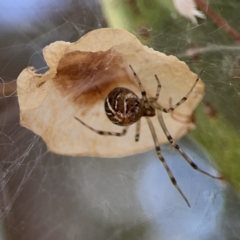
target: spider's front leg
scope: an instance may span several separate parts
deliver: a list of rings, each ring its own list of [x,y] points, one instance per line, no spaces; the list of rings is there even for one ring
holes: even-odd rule
[[[171,112],[187,100],[189,96],[195,87],[198,82],[200,78],[200,76],[203,72],[203,69],[198,75],[196,80],[195,81],[195,82],[189,91],[186,95],[186,96],[181,99],[181,100],[171,107],[167,109],[165,108],[164,107],[162,111],[167,113],[170,112]]]

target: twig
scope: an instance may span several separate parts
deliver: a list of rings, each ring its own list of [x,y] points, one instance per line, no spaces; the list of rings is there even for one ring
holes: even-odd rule
[[[231,27],[224,19],[219,16],[212,10],[211,10],[205,2],[204,0],[195,0],[200,9],[208,16],[220,27],[225,31],[234,39],[237,41],[240,41],[240,34],[232,28]]]

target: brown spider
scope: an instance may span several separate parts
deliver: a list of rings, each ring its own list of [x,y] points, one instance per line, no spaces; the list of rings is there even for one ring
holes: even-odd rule
[[[153,138],[157,155],[159,159],[164,166],[170,178],[172,183],[177,189],[189,207],[191,207],[187,199],[179,187],[176,180],[173,175],[161,153],[160,147],[154,127],[150,118],[155,116],[156,114],[159,122],[169,142],[174,148],[178,150],[185,160],[196,170],[212,178],[218,179],[222,179],[222,177],[214,176],[200,169],[184,152],[174,141],[172,137],[166,127],[165,123],[163,119],[162,112],[168,113],[173,111],[184,102],[185,102],[192,91],[196,85],[200,77],[198,77],[189,92],[178,102],[169,108],[165,108],[160,105],[157,101],[158,100],[161,88],[161,84],[156,74],[155,78],[158,84],[156,93],[155,98],[147,98],[145,90],[144,90],[140,80],[136,73],[133,69],[131,65],[129,65],[133,73],[140,88],[142,97],[141,99],[133,92],[126,88],[118,87],[114,89],[110,92],[105,100],[105,111],[107,116],[111,122],[117,125],[125,127],[122,132],[113,132],[101,131],[93,128],[88,125],[75,116],[75,119],[88,128],[96,133],[101,135],[122,136],[127,133],[127,127],[135,123],[137,124],[136,130],[135,141],[139,141],[140,131],[140,121],[141,117],[145,117],[146,119]]]

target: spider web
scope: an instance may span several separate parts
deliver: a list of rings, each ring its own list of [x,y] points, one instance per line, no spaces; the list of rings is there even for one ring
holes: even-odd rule
[[[162,152],[179,185],[191,204],[189,209],[183,200],[171,183],[154,150],[141,154],[118,159],[104,159],[88,157],[73,157],[59,156],[49,152],[41,138],[19,125],[19,110],[16,89],[16,78],[25,67],[34,66],[41,74],[48,69],[42,55],[42,48],[55,41],[60,40],[73,42],[89,31],[106,26],[98,0],[77,0],[73,1],[61,0],[27,1],[19,0],[14,2],[0,1],[0,57],[0,85],[1,89],[0,106],[0,200],[1,206],[0,239],[48,240],[53,239],[63,240],[84,239],[139,239],[202,239],[240,239],[239,225],[240,219],[239,213],[240,203],[237,193],[229,184],[210,179],[191,169],[176,151],[172,151],[168,145],[162,147]],[[187,62],[196,72],[204,68],[207,81],[206,97],[200,107],[208,111],[209,118],[217,116],[239,130],[239,103],[240,87],[239,46],[231,44],[220,28],[213,25],[213,30],[206,32],[208,43],[196,34],[198,28],[207,29],[212,23],[202,20],[198,26],[194,26],[189,21],[178,16],[175,23],[182,26],[180,33],[176,33],[176,25],[170,23],[160,31],[154,26],[160,22],[154,22],[151,31],[151,46],[168,54],[174,54]],[[200,145],[186,137],[178,143],[197,165],[212,174],[216,174],[214,165]],[[222,1],[216,1],[216,5],[228,14],[232,22],[239,21],[238,15],[231,14],[231,8],[237,8],[234,1],[222,4]],[[203,129],[200,135],[204,147],[210,143],[207,137],[212,132],[207,133]],[[192,39],[198,39],[199,46],[192,45]],[[217,143],[225,139],[216,139]],[[125,1],[132,4],[136,1]],[[232,168],[239,167],[232,164]]]

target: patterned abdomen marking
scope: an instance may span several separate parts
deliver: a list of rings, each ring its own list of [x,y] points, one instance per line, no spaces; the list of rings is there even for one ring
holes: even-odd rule
[[[132,124],[138,121],[142,116],[142,103],[141,101],[136,94],[135,94],[130,90],[126,88],[119,87],[112,90],[107,97],[105,101],[105,110],[106,114],[110,121],[117,125],[123,126],[127,126]]]

